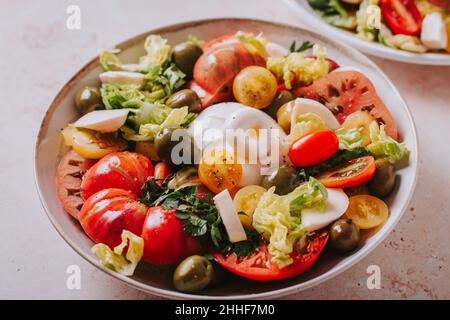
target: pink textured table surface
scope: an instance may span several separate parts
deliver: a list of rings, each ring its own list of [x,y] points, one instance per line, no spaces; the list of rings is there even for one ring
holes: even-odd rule
[[[88,299],[99,298],[122,299],[153,299],[157,298],[133,289],[107,276],[84,261],[60,238],[46,217],[36,193],[33,174],[33,152],[36,134],[45,111],[55,94],[76,71],[101,50],[134,35],[153,28],[187,20],[226,16],[259,18],[302,26],[301,19],[292,12],[283,1],[266,0],[226,1],[205,0],[201,1],[154,1],[74,1],[81,7],[82,25],[80,30],[67,30],[66,25],[66,9],[72,1],[12,1],[2,0],[0,4],[0,111],[0,143],[2,147],[0,161],[0,187],[2,251],[0,258],[0,298],[31,298]],[[450,198],[450,149],[447,144],[450,136],[450,68],[410,65],[373,58],[392,80],[408,103],[416,122],[420,143],[420,167],[419,182],[409,209],[392,234],[372,253],[352,268],[318,287],[287,297],[291,299],[356,299],[398,299],[403,298],[438,299],[450,298],[449,256]],[[367,278],[366,269],[372,263],[381,267],[382,289],[370,291],[366,285]],[[81,290],[67,290],[67,265],[79,265],[82,274]]]

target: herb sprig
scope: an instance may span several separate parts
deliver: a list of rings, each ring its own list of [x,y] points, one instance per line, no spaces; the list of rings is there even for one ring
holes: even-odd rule
[[[302,42],[297,48],[295,39],[291,44],[289,49],[291,53],[296,52],[302,52],[312,48],[314,45],[315,44],[307,40]]]
[[[214,246],[225,254],[235,253],[239,256],[246,256],[251,254],[260,244],[260,235],[256,232],[251,232],[247,231],[247,240],[235,243],[230,242],[218,210],[214,204],[211,193],[207,192],[200,192],[197,186],[188,186],[175,190],[167,188],[168,179],[159,184],[157,180],[153,179],[149,179],[146,183],[143,189],[139,200],[143,203],[150,206],[161,206],[166,209],[173,209],[177,210],[176,217],[183,221],[183,227],[185,232],[195,237],[202,239],[206,241],[210,240]]]

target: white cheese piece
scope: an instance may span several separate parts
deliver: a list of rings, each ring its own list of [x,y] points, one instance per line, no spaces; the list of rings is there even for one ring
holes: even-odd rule
[[[124,125],[129,111],[128,109],[117,109],[115,110],[99,110],[90,112],[78,119],[73,125],[78,128],[84,128],[93,130],[104,133],[114,132]]]
[[[440,13],[436,12],[429,14],[425,16],[422,23],[421,40],[426,47],[430,49],[446,49],[447,45],[447,35],[446,26],[444,22]]]
[[[227,189],[216,195],[213,199],[221,217],[229,238],[230,242],[234,243],[237,242],[247,240],[247,237],[234,205],[232,198]]]
[[[338,219],[344,214],[347,209],[349,202],[348,197],[342,189],[337,189],[327,188],[328,194],[328,204],[323,212],[316,209],[304,209],[301,214],[301,220],[302,225],[308,232],[317,230],[322,228],[328,225]]]
[[[100,79],[103,84],[108,84],[129,85],[135,85],[141,87],[144,83],[145,76],[142,73],[123,71],[109,71],[99,74]]]

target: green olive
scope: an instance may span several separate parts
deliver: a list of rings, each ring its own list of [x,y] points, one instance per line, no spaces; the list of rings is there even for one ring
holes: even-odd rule
[[[192,77],[194,66],[197,60],[202,54],[203,52],[201,48],[191,42],[184,42],[179,44],[174,47],[172,55],[174,63],[178,66],[178,68],[186,74],[189,78],[193,78]]]
[[[180,291],[187,292],[193,292],[202,290],[208,286],[211,282],[213,278],[214,270],[213,266],[209,260],[202,256],[195,255],[186,258],[180,263],[174,272],[173,277],[173,283],[176,289]]]
[[[356,248],[359,242],[360,238],[360,232],[358,227],[353,223],[351,219],[339,219],[331,225],[330,236],[332,245],[337,249],[344,252],[352,250]]]
[[[276,171],[269,175],[264,178],[262,183],[262,187],[268,189],[275,186],[275,193],[279,195],[284,195],[294,190],[301,182],[296,171],[292,166],[284,165],[279,167]]]
[[[277,119],[277,112],[279,108],[288,102],[294,100],[295,98],[291,92],[286,90],[277,93],[270,105],[264,109],[262,110],[271,116],[272,118]]]
[[[376,171],[374,177],[368,182],[368,186],[371,193],[372,194],[380,198],[386,197],[393,189],[395,185],[395,169],[394,165],[389,162],[388,160],[384,159],[376,160]]]
[[[194,163],[195,150],[195,146],[191,137],[186,129],[171,127],[166,127],[159,131],[156,136],[154,142],[155,147],[157,154],[159,158],[171,165],[191,164]],[[185,159],[184,151],[189,149],[190,155],[189,159]],[[176,146],[177,150],[174,151],[175,155],[181,159],[172,159],[172,152]],[[177,132],[177,136],[173,137],[175,131]]]
[[[88,86],[86,86],[77,92],[75,99],[75,104],[80,113],[84,115],[85,114],[95,110],[104,109],[100,92],[97,88]]]
[[[172,108],[179,108],[187,106],[189,107],[189,111],[197,113],[201,111],[201,101],[197,94],[193,90],[187,89],[183,89],[171,95],[166,101],[166,105]]]
[[[198,172],[197,168],[190,166],[183,168],[174,174],[173,178],[169,181],[167,185],[169,189],[178,189],[186,186],[193,185],[202,184],[197,176]]]

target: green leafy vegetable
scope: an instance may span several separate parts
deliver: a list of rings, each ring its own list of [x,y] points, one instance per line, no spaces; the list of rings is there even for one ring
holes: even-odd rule
[[[106,109],[136,108],[140,108],[145,100],[146,102],[146,97],[143,92],[140,91],[137,86],[133,85],[102,84],[101,91],[102,100],[104,104]]]
[[[295,39],[291,44],[289,49],[291,53],[294,52],[302,52],[307,50],[313,48],[314,45],[315,44],[307,40],[302,42],[297,48]]]
[[[382,158],[386,158],[390,163],[395,164],[408,158],[409,154],[409,151],[404,143],[400,143],[394,140],[393,138],[386,134],[384,125],[379,126],[375,121],[369,126],[371,142],[367,147],[371,154],[377,159]]]
[[[352,150],[363,146],[363,141],[362,136],[359,130],[356,128],[347,129],[343,127],[339,127],[335,132],[338,138],[339,142],[339,149],[344,150]]]
[[[267,53],[265,47],[266,42],[267,44],[267,40],[260,35],[256,36],[250,33],[237,32],[236,37],[240,42],[249,52],[253,54],[257,54],[264,58],[268,57],[267,56]]]
[[[300,115],[296,118],[296,122],[287,138],[291,143],[306,134],[310,133],[314,131],[324,129],[328,129],[323,119],[316,114],[312,113],[306,113]]]
[[[305,233],[305,231],[301,224],[301,211],[306,208],[317,208],[322,210],[327,204],[327,191],[320,182],[311,177],[308,182],[298,187],[289,194],[281,196],[274,193],[276,187],[273,187],[263,194],[255,210],[253,217],[253,225],[256,231],[262,234],[265,239],[269,241],[268,250],[272,257],[271,261],[276,264],[280,268],[290,265],[293,261],[290,255],[293,251],[294,246],[297,242]]]
[[[308,167],[298,167],[297,170],[299,173],[299,178],[303,181],[307,181],[311,177],[315,177],[328,170],[340,166],[346,162],[353,159],[365,156],[371,155],[369,151],[364,147],[358,147],[351,150],[339,150],[331,157],[325,161],[316,165]]]
[[[378,5],[379,0],[363,0],[360,5],[358,10],[356,14],[356,18],[357,26],[356,28],[357,36],[365,40],[369,41],[373,41],[378,39],[379,31],[381,24],[381,10]],[[377,9],[378,13],[375,12]]]
[[[102,265],[123,275],[129,276],[133,275],[134,271],[142,257],[144,248],[144,243],[143,239],[127,230],[123,230],[121,236],[122,242],[112,250],[105,244],[101,243],[97,244],[92,247],[92,251],[96,254],[102,264]],[[123,253],[126,247],[127,251],[124,257]]]
[[[260,245],[260,238],[248,232],[247,240],[236,243],[230,243],[224,226],[219,213],[213,202],[212,195],[209,193],[199,195],[198,186],[187,186],[176,190],[168,189],[164,182],[161,187],[151,179],[145,184],[139,201],[150,206],[160,205],[167,209],[177,209],[176,217],[183,221],[184,231],[193,236],[211,241],[214,246],[225,254],[234,253],[240,256],[249,255]]]
[[[354,16],[350,16],[345,9],[340,3],[339,0],[308,0],[308,2],[313,9],[328,23],[338,27],[349,29],[354,29],[356,26],[356,20]]]

